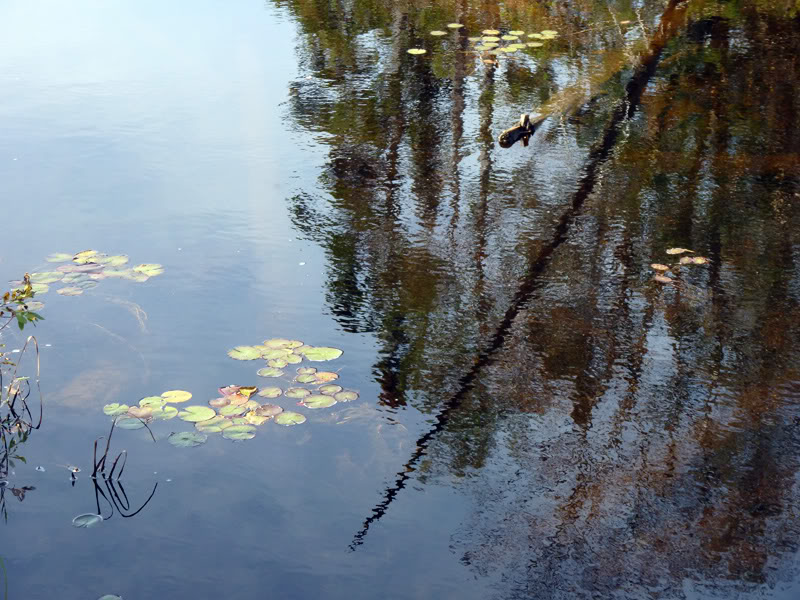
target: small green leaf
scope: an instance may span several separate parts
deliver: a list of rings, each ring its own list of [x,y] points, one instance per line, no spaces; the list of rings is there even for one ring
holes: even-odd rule
[[[195,422],[205,421],[214,417],[216,413],[213,408],[206,406],[188,406],[182,411],[178,413],[178,417],[184,421]]]

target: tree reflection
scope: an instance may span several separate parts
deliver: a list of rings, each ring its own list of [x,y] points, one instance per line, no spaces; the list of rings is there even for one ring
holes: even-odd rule
[[[364,527],[381,516],[409,480],[456,474],[480,508],[454,539],[463,561],[480,574],[502,573],[507,584],[497,597],[588,598],[622,595],[673,598],[690,592],[712,598],[778,584],[784,576],[798,537],[795,519],[798,430],[798,358],[800,135],[797,130],[800,39],[794,5],[780,1],[734,5],[703,1],[673,3],[675,29],[664,40],[657,64],[610,70],[611,54],[627,51],[617,29],[594,24],[642,18],[648,44],[657,38],[661,3],[597,5],[573,1],[548,9],[542,5],[473,3],[325,4],[297,0],[283,3],[298,17],[306,43],[298,51],[311,76],[292,94],[291,115],[298,126],[325,132],[329,159],[317,193],[300,193],[291,201],[296,226],[328,251],[328,303],[345,330],[374,333],[382,345],[374,370],[385,405],[414,407],[439,416]],[[508,61],[484,67],[456,46],[418,61],[404,51],[429,30],[456,19],[472,30],[506,24],[533,31],[552,23],[573,43],[537,62]],[[556,96],[578,104],[538,132],[529,146],[502,153],[492,140],[509,119]],[[655,284],[648,264],[665,260],[664,250],[679,244],[710,258],[709,265],[681,268],[675,285]],[[582,80],[593,83],[579,97],[563,92]]]

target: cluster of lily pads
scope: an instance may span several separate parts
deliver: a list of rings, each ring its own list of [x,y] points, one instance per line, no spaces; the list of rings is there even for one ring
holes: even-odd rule
[[[677,263],[670,265],[659,263],[652,263],[650,266],[656,273],[653,278],[656,282],[667,284],[675,283],[676,280],[666,275],[669,272],[674,272],[674,270],[682,266],[693,265],[702,265],[708,263],[708,258],[697,255],[695,256],[682,256]],[[684,248],[676,247],[665,250],[668,255],[676,255],[690,253],[694,254],[694,251]]]
[[[74,296],[82,294],[84,290],[93,288],[103,279],[116,277],[138,282],[143,282],[164,272],[162,265],[149,263],[128,267],[129,259],[127,255],[107,255],[94,250],[85,250],[75,254],[57,253],[49,255],[45,260],[51,263],[66,263],[50,271],[35,272],[30,274],[31,287],[36,294],[46,293],[52,284],[62,284],[56,293],[66,296]],[[29,307],[33,304],[39,309],[43,306],[40,302],[28,303]],[[16,285],[22,282],[11,282]]]
[[[221,433],[223,437],[233,440],[245,440],[255,438],[256,428],[271,420],[280,425],[289,426],[305,423],[306,417],[298,412],[286,410],[273,403],[260,403],[253,396],[272,399],[282,396],[296,400],[298,405],[308,409],[328,408],[339,402],[349,402],[358,399],[358,393],[333,383],[340,375],[331,371],[319,371],[313,367],[298,367],[290,385],[285,391],[277,385],[263,387],[231,385],[219,388],[219,397],[209,401],[207,405],[190,405],[181,410],[172,405],[186,403],[193,397],[189,391],[173,390],[141,399],[136,406],[114,403],[103,406],[103,413],[116,419],[116,426],[125,429],[140,429],[153,420],[168,420],[175,417],[194,424],[196,431],[172,433],[167,440],[174,446],[183,447],[197,446],[205,442],[209,433]],[[275,338],[256,346],[239,346],[228,352],[229,356],[238,360],[266,360],[266,366],[258,371],[260,376],[276,378],[285,376],[284,367],[304,361],[325,361],[337,359],[343,352],[337,348],[308,346],[299,341]]]
[[[486,29],[481,32],[481,36],[468,37],[468,41],[472,42],[474,51],[488,54],[496,57],[501,54],[508,54],[531,48],[542,48],[546,42],[558,38],[558,32],[554,30],[543,30],[539,32],[531,32],[526,34],[524,30],[511,30],[504,33],[496,29]],[[406,51],[413,55],[421,55],[427,52],[424,48],[412,48]],[[463,24],[451,23],[446,27],[456,32],[463,28]],[[429,33],[435,37],[444,37],[448,32],[441,30],[434,30]],[[494,63],[491,57],[485,57],[483,62]],[[523,41],[526,37],[527,41]]]

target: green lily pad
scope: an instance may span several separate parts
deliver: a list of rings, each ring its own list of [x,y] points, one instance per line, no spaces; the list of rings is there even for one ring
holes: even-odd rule
[[[84,264],[94,262],[94,258],[101,254],[97,251],[93,250],[86,250],[76,253],[72,260],[77,264]]]
[[[484,35],[493,36],[497,35],[501,32],[500,31],[495,29],[489,29],[481,31]]]
[[[302,346],[303,342],[296,340],[291,340],[280,338],[274,338],[269,340],[265,340],[263,344],[265,346],[268,348],[286,348],[290,349]]]
[[[306,359],[313,361],[327,361],[339,358],[343,354],[342,350],[330,347],[313,347],[303,351],[302,353]]]
[[[317,369],[313,367],[302,367],[297,369],[297,371],[298,375],[313,374],[317,373]]]
[[[47,284],[56,282],[61,281],[65,274],[61,272],[55,271],[50,272],[35,272],[31,274],[30,279],[32,283],[36,283]]]
[[[62,282],[67,284],[72,283],[76,283],[89,280],[89,275],[84,273],[65,273],[62,279]]]
[[[256,400],[250,399],[243,406],[251,410],[259,407],[261,405]]]
[[[89,528],[95,526],[103,521],[103,517],[99,514],[87,513],[76,516],[72,521],[72,526],[79,528]]]
[[[460,23],[451,23],[447,24],[447,27],[453,29],[458,29],[463,27],[464,25]]]
[[[266,368],[262,368],[257,371],[257,375],[264,377],[280,377],[285,373],[281,370],[276,368],[270,367]]]
[[[104,414],[114,417],[127,413],[129,406],[125,404],[112,403],[104,406],[103,409]]]
[[[438,37],[438,36],[442,36],[447,35],[447,32],[439,30],[434,30],[430,32],[430,35]]]
[[[149,276],[145,273],[130,269],[124,271],[120,276],[131,281],[140,282],[144,282],[148,280]]]
[[[426,53],[425,49],[416,48],[412,48],[407,50],[408,53],[414,55],[421,55]]]
[[[287,397],[297,399],[301,399],[311,395],[311,391],[304,388],[294,387],[286,390],[285,395]]]
[[[261,357],[269,360],[272,359],[282,359],[294,352],[290,349],[284,348],[268,348],[261,352]]]
[[[282,388],[275,386],[269,386],[264,388],[259,391],[258,395],[262,397],[271,398],[279,397],[282,393]]]
[[[272,404],[266,404],[262,405],[256,409],[255,408],[255,413],[260,416],[264,416],[270,418],[275,416],[279,414],[283,411],[282,407]]]
[[[511,35],[516,36],[520,36],[524,34],[524,31],[520,30],[512,30],[508,32],[510,36]]]
[[[267,362],[267,363],[269,367],[277,368],[280,369],[284,367],[288,366],[289,362],[283,359],[272,359]]]
[[[184,421],[193,422],[198,422],[207,420],[212,418],[217,414],[211,407],[195,405],[186,407],[184,410],[178,413],[178,417]]]
[[[175,407],[170,405],[166,405],[161,407],[152,407],[152,415],[154,419],[164,420],[168,420],[173,418],[177,416],[179,410]]]
[[[103,264],[107,266],[120,266],[128,263],[129,260],[127,256],[123,255],[114,255],[110,256],[105,256],[99,257],[94,261],[99,264]]]
[[[239,386],[238,393],[248,398],[259,390],[256,386],[255,386]]]
[[[156,276],[163,273],[164,269],[162,265],[158,264],[147,264],[141,264],[133,267],[133,271],[137,272],[142,273],[150,277]]]
[[[486,36],[482,38],[483,43],[484,42],[499,42],[500,38],[496,36]]]
[[[299,413],[291,411],[285,411],[275,416],[274,420],[276,424],[288,426],[300,424],[304,423],[306,421],[306,417]]]
[[[558,35],[558,32],[554,30],[542,30],[541,33],[542,35],[547,36],[554,36]]]
[[[530,38],[541,39],[543,38],[542,34],[538,33],[530,33],[526,36]]]
[[[256,428],[252,425],[233,425],[223,430],[222,434],[226,439],[237,440],[248,440],[255,437]]]
[[[328,384],[320,387],[319,390],[321,393],[329,395],[333,395],[344,390],[341,386],[333,384]]]
[[[138,404],[142,407],[149,407],[154,408],[159,407],[157,408],[163,407],[166,401],[163,397],[159,396],[149,396],[141,399]]]
[[[236,416],[230,418],[230,424],[233,425],[250,425],[250,423],[246,417],[244,416]]]
[[[336,393],[333,397],[339,402],[350,402],[355,400],[359,397],[358,393],[350,390],[346,390]]]
[[[188,401],[193,396],[190,392],[182,390],[170,390],[162,393],[161,397],[168,403],[180,403]]]
[[[116,423],[116,427],[129,430],[134,430],[142,428],[145,426],[145,422],[140,419],[133,417],[125,417],[117,419]]]
[[[544,44],[540,42],[528,42],[527,45],[528,47],[535,48],[542,47]]]
[[[197,422],[195,424],[195,428],[202,433],[220,433],[224,428],[221,424],[225,423],[229,423],[226,418],[220,415],[216,415],[208,420]]]
[[[225,416],[236,416],[241,415],[246,413],[249,409],[243,406],[231,405],[221,407],[219,410],[219,414]]]
[[[133,272],[129,269],[112,269],[106,268],[103,272],[106,277],[112,277],[127,278]]]
[[[252,346],[238,346],[233,349],[228,351],[228,356],[237,360],[253,360],[261,358],[261,350]]]
[[[501,39],[505,41],[511,41],[519,39],[518,35],[514,35],[507,34],[502,36],[501,35]]]
[[[46,261],[51,263],[64,262],[72,260],[73,255],[65,253],[55,253],[48,255],[45,259]]]
[[[208,438],[204,433],[198,432],[180,432],[178,433],[171,433],[168,438],[168,442],[173,446],[181,448],[196,447],[206,442]]]
[[[256,411],[249,411],[245,416],[245,418],[249,424],[258,426],[262,425],[272,417],[258,414]]]
[[[301,362],[302,362],[302,357],[297,355],[298,354],[291,354],[287,355],[282,359],[285,361],[289,364],[297,364]]]
[[[302,402],[303,405],[310,409],[326,408],[335,405],[337,402],[335,398],[331,396],[322,394],[315,395],[312,395],[306,398]]]
[[[312,383],[316,382],[316,378],[315,375],[309,374],[305,374],[307,375],[299,375],[294,379],[299,383]]]

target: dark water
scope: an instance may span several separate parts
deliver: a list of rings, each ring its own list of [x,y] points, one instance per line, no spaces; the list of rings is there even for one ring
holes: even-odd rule
[[[92,248],[166,266],[164,274],[141,283],[112,279],[76,298],[42,293],[44,321],[34,330],[41,346],[45,420],[19,451],[28,460],[11,469],[10,484],[36,486],[21,502],[6,491],[2,557],[9,598],[95,598],[110,592],[132,598],[790,598],[800,597],[800,461],[800,143],[798,91],[800,22],[793,2],[483,3],[153,2],[96,1],[0,3],[0,177],[6,216],[0,265],[6,280],[46,267],[45,255]],[[344,386],[359,390],[359,401],[313,412],[300,427],[263,426],[254,440],[234,443],[215,435],[197,449],[175,449],[164,438],[192,426],[179,420],[153,423],[156,445],[143,430],[115,432],[112,446],[130,452],[122,483],[134,509],[156,491],[141,513],[84,530],[71,527],[73,516],[96,509],[90,471],[93,439],[108,432],[101,406],[185,388],[202,404],[226,383],[265,385],[251,363],[229,360],[226,350],[275,336],[344,349],[335,364]],[[486,28],[559,31],[557,40],[483,64],[466,39]],[[496,135],[532,109],[549,115],[528,144],[501,150]],[[675,283],[657,283],[650,263],[677,263],[672,247],[689,248],[708,263],[671,269]],[[428,34],[452,21],[466,26],[439,39]],[[20,348],[22,337],[5,329],[7,349]],[[73,487],[64,464],[83,468]]]

